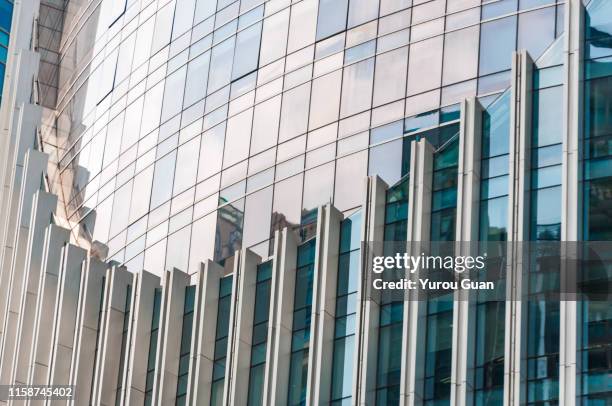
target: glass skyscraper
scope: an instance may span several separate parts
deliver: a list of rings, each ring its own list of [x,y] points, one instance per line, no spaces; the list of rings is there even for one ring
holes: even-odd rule
[[[420,241],[524,242],[611,241],[612,229],[612,2],[605,0],[121,0],[79,1],[25,0],[15,4],[13,26],[0,10],[0,67],[4,78],[0,123],[0,384],[75,385],[73,405],[331,405],[335,406],[552,405],[608,406],[612,404],[612,303],[600,300],[551,300],[550,291],[559,288],[558,270],[545,269],[538,254],[529,257],[531,273],[501,275],[505,299],[480,292],[466,301],[450,295],[409,302],[384,292],[376,301],[367,297],[365,242],[385,242],[386,255]]]

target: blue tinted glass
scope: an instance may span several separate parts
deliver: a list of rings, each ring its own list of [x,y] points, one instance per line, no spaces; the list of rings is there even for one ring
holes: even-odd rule
[[[402,125],[402,121],[396,121],[396,122],[379,127],[375,128],[371,130],[370,141],[371,144],[375,144],[378,143],[401,136],[403,133]]]
[[[507,238],[507,232],[508,200],[506,196],[494,199],[488,200],[481,202],[481,206],[480,211],[481,215],[480,222],[480,240],[485,241],[505,241]]]
[[[563,107],[562,103],[563,97],[563,89],[560,85],[552,88],[542,89],[534,93],[534,119],[533,123],[534,133],[534,146],[544,146],[562,142],[562,121],[558,118],[563,116]]]
[[[355,342],[355,335],[349,336],[335,340],[334,345],[334,350],[332,368],[332,390],[331,394],[332,400],[340,399],[350,397],[352,393],[353,383],[352,377],[354,369],[353,365]]]
[[[316,37],[317,41],[330,36],[346,29],[348,2],[348,0],[320,0],[319,5],[317,24],[317,30]]]
[[[501,155],[509,153],[509,140],[510,124],[509,120],[510,102],[510,92],[506,91],[483,112],[483,143],[482,152],[483,158]]]
[[[559,203],[561,200],[561,186],[538,190],[532,192],[532,238],[538,240],[558,240],[560,237],[561,211],[561,206]]]
[[[438,125],[439,121],[439,110],[432,111],[420,114],[413,117],[406,118],[404,121],[404,131],[408,133],[411,132],[416,131],[421,129]]]
[[[344,63],[349,64],[356,61],[364,59],[375,54],[376,46],[376,40],[372,40],[346,50],[345,53]]]
[[[482,6],[482,18],[483,20],[496,17],[507,14],[511,13],[517,10],[517,0],[501,0],[496,2],[492,2]]]
[[[508,193],[508,175],[489,179],[483,180],[481,184],[481,199],[489,199],[509,194]]]

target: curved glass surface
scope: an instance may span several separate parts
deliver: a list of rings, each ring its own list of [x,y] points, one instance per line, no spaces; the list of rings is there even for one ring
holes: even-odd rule
[[[287,226],[299,228],[314,208],[328,201],[347,214],[361,205],[363,177],[378,173],[388,184],[394,184],[403,173],[401,151],[393,142],[416,128],[427,127],[435,116],[442,122],[457,114],[456,104],[465,96],[493,94],[507,88],[512,50],[526,47],[535,60],[562,30],[563,5],[553,1],[525,2],[435,1],[417,2],[402,0],[367,1],[287,0],[104,0],[96,5],[70,1],[59,48],[55,113],[42,131],[48,147],[57,146],[58,171],[51,174],[51,183],[61,197],[61,207],[81,246],[97,241],[109,248],[100,254],[136,270],[140,268],[156,273],[172,266],[193,273],[201,261],[211,258],[220,262],[243,246],[267,257],[274,230]]]

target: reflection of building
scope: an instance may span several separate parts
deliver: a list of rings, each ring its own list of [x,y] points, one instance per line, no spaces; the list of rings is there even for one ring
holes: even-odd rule
[[[611,190],[612,84],[612,9],[608,1],[579,2],[539,1],[267,0],[141,0],[51,3],[28,0],[14,5],[20,21],[13,27],[0,121],[0,243],[0,383],[76,384],[76,404],[381,405],[609,404],[612,340],[607,332],[612,319],[609,302],[561,302],[548,300],[542,287],[556,282],[534,274],[519,284],[514,262],[509,264],[507,301],[476,295],[470,303],[444,298],[408,304],[383,296],[379,303],[363,301],[361,241],[478,240],[612,240]]]

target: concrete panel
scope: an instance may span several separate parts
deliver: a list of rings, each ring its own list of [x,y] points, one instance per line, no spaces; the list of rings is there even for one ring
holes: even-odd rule
[[[314,337],[311,367],[309,371],[312,384],[310,391],[311,395],[310,404],[328,404],[330,400],[334,343],[338,270],[338,263],[340,243],[340,224],[343,218],[342,213],[330,204],[323,207],[323,214],[319,220],[321,227],[321,234],[317,236],[321,242],[315,265],[315,281],[313,293],[313,311],[316,316],[311,320],[316,321],[316,330],[311,333],[311,341]]]
[[[49,366],[48,384],[64,385],[69,383],[71,363],[75,338],[78,304],[86,255],[86,251],[69,243],[64,250],[64,258],[60,276],[58,295],[54,317],[53,327],[52,350]],[[57,405],[66,404],[66,401],[46,401],[46,405]]]
[[[133,321],[130,357],[127,376],[127,383],[123,386],[127,389],[125,395],[124,404],[131,406],[141,406],[144,402],[144,396],[146,388],[146,383],[147,367],[153,315],[153,307],[155,296],[155,291],[160,285],[160,277],[145,271],[141,271],[138,278],[138,285],[136,291]]]
[[[4,337],[6,346],[3,358],[7,363],[11,356],[14,360],[8,373],[10,383],[18,383],[25,384],[27,380],[27,366],[31,348],[28,344],[22,345],[24,343],[31,343],[34,323],[36,297],[43,258],[43,248],[45,241],[45,231],[50,221],[51,215],[57,203],[57,198],[53,195],[40,191],[34,195],[31,213],[30,228],[25,267],[17,273],[9,301],[9,313],[7,317],[7,325],[16,320],[16,325],[12,335],[8,330]],[[3,363],[3,367],[10,365]],[[14,342],[8,343],[13,338]]]
[[[257,282],[257,266],[262,262],[260,257],[248,249],[244,249],[241,254],[240,269],[237,281],[235,281],[238,291],[236,299],[236,317],[231,358],[231,373],[229,383],[229,404],[240,406],[246,406],[248,399],[248,392],[251,358],[252,338],[256,288]]]
[[[185,295],[185,290],[189,283],[189,276],[176,269],[165,273],[164,290],[162,297],[159,337],[161,338],[156,360],[156,374],[154,386],[153,404],[158,405],[174,404],[176,397],[177,381],[179,365],[179,357]]]
[[[363,278],[360,278],[359,294],[360,298],[360,307],[358,308],[357,323],[359,334],[355,363],[358,376],[353,395],[357,405],[371,405],[375,403],[375,398],[378,346],[378,335],[380,304],[371,299],[365,300],[366,287],[362,286]],[[362,241],[383,241],[384,237],[385,209],[387,184],[378,176],[367,178],[366,185],[366,199],[362,205],[366,208],[362,230]],[[361,256],[361,263],[369,261],[362,249]],[[366,255],[372,256],[381,254],[381,252],[373,252]]]
[[[96,353],[96,344],[98,340],[98,330],[101,305],[101,298],[103,294],[107,264],[88,256],[87,260],[78,312],[79,319],[77,326],[76,339],[71,369],[70,383],[75,385],[75,398],[69,403],[73,405],[86,404],[90,401]]]
[[[289,371],[292,333],[292,326],[295,283],[295,276],[298,240],[292,231],[285,228],[281,234],[281,251],[277,260],[280,266],[276,269],[278,282],[273,288],[275,302],[271,303],[276,313],[273,321],[274,329],[274,338],[271,361],[267,366],[267,374],[270,378],[269,385],[266,389],[268,393],[264,395],[264,404],[278,406],[285,405],[287,401],[287,394],[289,378],[289,373],[277,373],[281,371]]]
[[[482,125],[482,107],[474,97],[461,102],[461,113],[458,166],[457,209],[455,233],[457,241],[478,241],[480,190],[480,166]],[[453,325],[451,381],[451,404],[461,406],[474,403],[472,399],[468,400],[468,395],[473,389],[471,383],[473,374],[468,374],[468,365],[473,365],[473,339],[475,332],[475,303],[471,303],[465,300],[457,300],[458,293],[456,291],[453,307]],[[457,244],[456,249],[457,255],[475,255],[475,252],[469,252],[465,244]]]
[[[280,293],[278,289],[280,269],[280,260],[283,243],[280,230],[276,230],[274,237],[273,258],[271,274],[270,299],[270,305],[268,323],[266,350],[266,361],[264,373],[263,395],[262,393],[263,404],[269,404],[273,391],[271,386],[274,379],[273,361],[275,356],[276,340],[276,329],[277,311],[276,306]]]
[[[313,285],[311,315],[311,321],[309,342],[308,365],[306,392],[306,404],[313,404],[314,376],[315,372],[314,367],[318,354],[317,355],[318,346],[317,342],[319,338],[318,335],[319,319],[321,315],[320,311],[321,305],[320,303],[321,299],[320,297],[322,288],[321,273],[320,269],[322,260],[321,256],[323,251],[324,222],[327,214],[324,210],[322,205],[317,208],[317,219],[315,245],[315,254],[313,268]]]
[[[509,177],[510,181],[508,213],[509,224],[508,237],[509,241],[525,241],[529,239],[529,206],[531,134],[532,71],[533,63],[526,51],[513,53],[511,84],[510,129]],[[527,330],[525,324],[527,319],[521,317],[526,303],[521,300],[522,290],[522,252],[513,251],[508,253],[507,280],[506,330],[504,375],[504,404],[518,405],[525,397],[521,364],[526,347],[521,344],[526,342],[524,335]]]
[[[0,291],[0,327],[3,333],[0,345],[0,383],[8,384],[12,377],[12,372],[14,349],[16,341],[17,328],[23,283],[23,273],[29,258],[32,244],[39,245],[43,238],[41,227],[37,228],[39,234],[30,234],[32,221],[38,221],[38,225],[45,221],[42,217],[47,216],[47,224],[49,223],[50,213],[44,214],[45,203],[41,203],[39,216],[32,215],[33,204],[39,203],[38,199],[34,200],[36,194],[39,190],[42,177],[46,171],[47,159],[46,154],[30,150],[26,156],[24,172],[26,177],[21,186],[16,214],[16,231],[11,258],[9,267],[5,268],[8,262],[4,261],[0,283],[5,288]],[[37,258],[40,250],[34,253]]]
[[[220,281],[225,272],[224,268],[210,260],[202,265],[196,277],[197,282],[196,291],[196,300],[194,314],[195,333],[192,340],[189,382],[187,392],[187,404],[201,404],[206,405],[210,404],[216,330],[215,325],[217,317]]]
[[[240,250],[234,253],[233,270],[233,276],[230,300],[230,308],[226,355],[226,359],[224,376],[223,395],[222,404],[225,405],[229,404],[230,393],[233,377],[232,373],[234,360],[233,354],[233,350],[235,343],[237,326],[236,324],[238,320],[237,316],[238,292],[238,282],[240,278],[240,272],[242,259]],[[195,343],[192,342],[192,354],[196,349]],[[203,325],[199,325],[198,329],[207,328]]]
[[[114,266],[107,270],[106,281],[109,286],[108,295],[101,315],[103,319],[99,352],[99,358],[94,395],[95,404],[103,406],[114,406],[118,387],[121,383],[124,370],[120,370],[124,319],[128,290],[133,289],[136,284],[136,275],[119,266]],[[130,295],[129,308],[133,310],[134,295]],[[129,332],[126,342],[129,343]],[[127,350],[130,345],[125,345]]]
[[[427,248],[420,243],[423,241],[428,241],[430,236],[432,189],[434,150],[433,146],[424,138],[419,141],[412,141],[408,198],[409,203],[408,214],[407,249],[411,252],[421,252]],[[424,352],[417,350],[425,347],[425,330],[422,326],[426,304],[413,299],[404,301],[404,314],[402,348],[402,363],[400,383],[400,406],[419,404],[422,400]],[[414,278],[413,274],[406,277]],[[411,290],[408,294],[415,294]]]
[[[63,265],[64,251],[69,239],[69,231],[56,225],[49,225],[46,231],[44,253],[44,261],[40,278],[36,306],[35,324],[32,342],[32,348],[28,374],[28,383],[35,385],[46,384],[49,371],[52,349],[52,333],[54,329],[54,314],[58,297],[60,270]]]
[[[565,82],[563,99],[564,109],[562,175],[562,212],[561,241],[579,241],[583,223],[583,189],[580,182],[583,176],[581,163],[584,114],[583,109],[584,87],[583,76],[584,32],[585,10],[582,2],[569,2],[565,9],[564,18],[564,72]],[[582,331],[579,326],[577,301],[561,301],[560,305],[559,404],[570,404],[576,401],[577,389],[582,386],[577,371],[580,370],[577,354],[577,344]],[[562,279],[561,283],[570,282]]]

